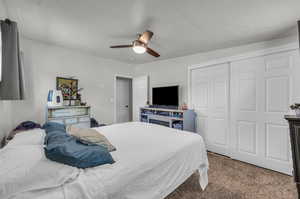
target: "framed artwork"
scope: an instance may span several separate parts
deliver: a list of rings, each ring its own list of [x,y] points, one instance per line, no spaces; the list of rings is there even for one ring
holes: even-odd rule
[[[67,78],[61,77],[56,77],[56,89],[62,91],[63,99],[66,100],[77,100],[78,83],[78,79]]]

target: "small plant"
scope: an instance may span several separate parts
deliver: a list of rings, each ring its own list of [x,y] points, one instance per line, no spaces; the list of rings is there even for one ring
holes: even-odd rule
[[[294,103],[296,104],[292,104],[290,107],[291,109],[295,111],[296,115],[296,116],[300,117],[300,104],[299,103]]]
[[[290,108],[293,110],[300,109],[300,104],[299,103],[295,103],[295,104],[290,105]]]

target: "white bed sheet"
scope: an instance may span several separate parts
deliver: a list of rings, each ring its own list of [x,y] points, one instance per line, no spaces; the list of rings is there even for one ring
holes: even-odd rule
[[[104,165],[83,170],[77,168],[77,178],[73,177],[62,185],[48,189],[32,190],[21,194],[16,194],[13,198],[39,198],[74,199],[157,199],[164,198],[174,190],[196,171],[198,170],[200,174],[200,183],[203,190],[208,182],[207,176],[208,164],[206,149],[203,140],[199,135],[156,125],[137,122],[132,122],[97,128],[97,130],[105,135],[118,150],[111,153],[116,162],[111,165]]]

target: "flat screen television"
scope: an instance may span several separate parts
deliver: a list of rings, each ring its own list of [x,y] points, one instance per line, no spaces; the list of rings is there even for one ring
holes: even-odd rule
[[[166,87],[156,87],[152,88],[152,104],[156,106],[165,106],[178,107],[179,103],[179,86],[168,86]]]

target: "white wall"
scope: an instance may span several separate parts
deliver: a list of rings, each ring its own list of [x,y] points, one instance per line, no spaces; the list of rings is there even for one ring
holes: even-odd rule
[[[0,140],[2,135],[19,123],[26,120],[32,120],[41,123],[45,122],[45,113],[48,90],[56,87],[56,76],[74,76],[79,79],[79,86],[84,88],[82,93],[83,101],[87,101],[91,106],[92,116],[96,118],[99,122],[108,123],[113,123],[114,114],[113,110],[114,86],[114,78],[115,74],[120,74],[128,76],[132,75],[133,69],[130,65],[85,54],[80,52],[27,39],[21,39],[21,48],[25,56],[24,64],[26,91],[26,100],[22,101],[4,102],[0,102]]]
[[[0,0],[0,19],[6,18],[7,16],[6,10],[4,4],[3,0]]]
[[[269,48],[286,44],[297,41],[297,36],[290,37],[281,39],[258,43],[226,49],[222,49],[205,53],[201,53],[177,58],[153,62],[144,64],[136,65],[135,70],[135,76],[145,75],[149,75],[150,79],[150,87],[162,86],[169,85],[180,85],[180,105],[184,102],[188,103],[187,82],[188,74],[187,74],[189,66],[197,65],[206,62],[225,57],[237,55],[263,49]],[[152,97],[151,89],[150,90],[150,101]],[[161,53],[163,57],[163,52],[161,52]]]

